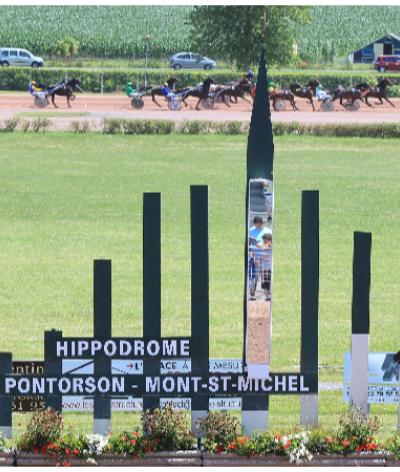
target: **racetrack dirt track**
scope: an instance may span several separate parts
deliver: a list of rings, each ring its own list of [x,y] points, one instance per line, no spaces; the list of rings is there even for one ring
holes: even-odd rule
[[[139,119],[166,119],[178,121],[185,120],[206,120],[225,121],[230,120],[249,121],[251,116],[251,104],[239,99],[238,104],[232,104],[230,108],[219,102],[212,110],[202,108],[199,112],[194,109],[198,99],[190,98],[186,101],[191,105],[178,111],[168,111],[167,103],[162,97],[158,98],[161,108],[152,102],[150,97],[144,97],[145,106],[139,110],[132,108],[129,98],[123,95],[77,94],[75,101],[71,102],[72,108],[68,109],[65,97],[56,97],[57,110],[51,103],[45,108],[41,109],[35,107],[33,97],[28,94],[16,93],[2,93],[0,97],[0,120],[5,120],[18,113],[35,112],[52,112],[50,116],[53,126],[59,129],[66,129],[70,126],[70,122],[85,119],[89,119],[100,122],[104,117],[113,117]],[[335,103],[335,110],[331,112],[316,111],[312,112],[311,105],[304,99],[296,98],[296,103],[300,111],[292,111],[288,102],[285,111],[278,112],[272,111],[272,121],[293,122],[321,124],[336,123],[378,123],[387,122],[398,123],[400,119],[400,99],[392,99],[395,108],[386,103],[382,105],[375,105],[371,108],[362,103],[358,111],[350,111]],[[84,116],[77,116],[76,112],[85,112]],[[65,115],[71,111],[71,118]],[[60,118],[55,114],[60,111]],[[316,109],[320,105],[316,103]]]

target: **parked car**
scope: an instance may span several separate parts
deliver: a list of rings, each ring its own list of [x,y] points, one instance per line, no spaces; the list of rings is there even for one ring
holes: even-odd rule
[[[11,66],[29,66],[35,68],[40,67],[44,65],[43,59],[34,55],[30,52],[24,49],[14,48],[0,48],[0,65],[4,67]]]
[[[212,60],[195,53],[189,52],[181,52],[173,55],[170,59],[170,65],[173,69],[178,70],[182,68],[204,69],[207,70],[214,69],[216,66],[216,62]]]
[[[382,73],[386,71],[386,70],[391,71],[400,71],[400,55],[383,55],[378,57],[374,63],[374,68],[378,70],[378,71]]]

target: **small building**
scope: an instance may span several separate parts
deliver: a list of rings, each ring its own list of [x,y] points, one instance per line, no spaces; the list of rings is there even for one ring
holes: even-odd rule
[[[378,39],[358,50],[353,52],[349,56],[350,61],[354,63],[372,63],[378,56],[383,55],[400,55],[400,37],[392,33],[389,33],[384,36]]]

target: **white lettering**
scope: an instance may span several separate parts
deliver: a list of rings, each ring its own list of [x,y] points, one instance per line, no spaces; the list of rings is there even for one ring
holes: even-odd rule
[[[134,344],[134,356],[144,356],[144,341],[140,340],[137,340]]]
[[[98,340],[93,340],[91,343],[91,354],[93,357],[96,353],[96,352],[100,351],[102,347],[102,343]]]
[[[177,392],[180,393],[184,392],[185,393],[190,392],[190,377],[178,377],[177,380]]]
[[[78,347],[77,352],[78,356],[81,356],[84,352],[88,350],[89,346],[89,345],[88,341],[83,340],[79,340],[77,343]]]
[[[170,393],[174,391],[175,387],[175,381],[173,377],[165,377],[162,384],[163,388],[163,391],[167,392],[165,393]]]
[[[160,391],[160,377],[146,377],[146,393],[159,393]]]
[[[288,388],[289,392],[296,392],[297,390],[298,385],[297,384],[297,377],[298,376],[290,375],[288,379]]]
[[[10,393],[10,391],[16,387],[17,383],[15,378],[6,377],[5,382],[5,392],[6,394]]]
[[[279,377],[279,376],[274,377],[275,391],[280,391],[284,392],[287,390],[286,385],[286,377],[284,376]]]
[[[177,354],[177,341],[175,340],[170,340],[172,341],[167,340],[163,340],[163,355],[168,356],[176,356]]]
[[[189,340],[181,340],[180,345],[180,355],[183,356],[188,356],[190,355],[189,344]]]
[[[67,356],[68,354],[68,345],[67,341],[62,341],[64,342],[58,341],[57,340],[56,347],[56,353],[57,357]]]
[[[154,340],[152,340],[148,342],[147,347],[147,351],[150,356],[156,356],[159,354],[160,350],[160,346],[158,342]]]
[[[219,386],[218,377],[214,376],[211,376],[209,379],[209,390],[211,393],[215,393],[218,392]]]
[[[99,392],[104,393],[108,392],[110,389],[110,382],[108,378],[106,377],[103,377],[99,378],[97,387]]]
[[[124,378],[125,377],[119,377],[121,378],[115,377],[113,377],[112,380],[112,392],[115,393],[123,393],[125,389]]]
[[[44,378],[43,379],[37,378],[33,378],[32,381],[32,393],[43,394],[45,393],[45,389]]]
[[[58,386],[60,393],[66,393],[70,392],[71,388],[71,383],[70,379],[63,377],[65,378],[61,378],[58,383]]]
[[[104,347],[104,351],[106,355],[110,357],[114,356],[117,350],[117,346],[115,342],[111,340],[109,340],[105,342]]]
[[[120,355],[123,356],[128,356],[131,352],[132,348],[130,343],[128,341],[122,340],[120,342]]]
[[[300,377],[300,392],[309,392],[309,388],[304,386],[304,377],[302,374]]]

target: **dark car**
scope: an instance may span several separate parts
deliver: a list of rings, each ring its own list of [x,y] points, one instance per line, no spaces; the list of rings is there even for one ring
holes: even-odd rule
[[[378,71],[382,73],[386,71],[400,71],[400,55],[383,55],[378,57],[374,63],[374,68],[378,70]]]

